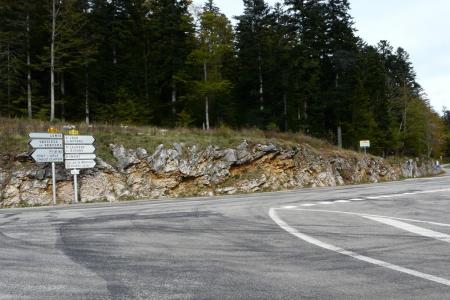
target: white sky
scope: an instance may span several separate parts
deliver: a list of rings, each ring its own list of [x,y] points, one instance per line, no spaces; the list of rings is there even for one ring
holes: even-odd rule
[[[450,30],[450,0],[350,0],[352,11],[358,35],[370,44],[374,45],[381,40],[387,40],[395,47],[403,47],[410,55],[417,75],[417,79],[423,88],[435,110],[441,113],[443,105],[450,109],[450,40],[448,30]],[[240,15],[243,9],[243,0],[216,0],[216,5],[229,17]],[[204,4],[204,0],[194,0],[195,4]],[[278,1],[275,0],[265,0],[272,5]]]

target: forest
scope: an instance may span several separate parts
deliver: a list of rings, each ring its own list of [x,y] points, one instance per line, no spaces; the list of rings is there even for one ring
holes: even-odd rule
[[[233,20],[224,15],[213,0],[208,0],[200,7],[187,0],[0,0],[0,117],[41,119],[51,121],[151,125],[163,127],[197,127],[206,130],[226,126],[234,129],[251,128],[279,131],[300,132],[329,141],[343,147],[357,150],[362,139],[371,141],[371,153],[384,156],[399,155],[438,157],[442,155],[450,156],[450,111],[444,109],[442,117],[431,106],[426,94],[419,84],[407,50],[393,47],[386,39],[372,46],[358,36],[350,11],[349,0],[286,0],[271,6],[263,0],[243,0],[244,12]]]

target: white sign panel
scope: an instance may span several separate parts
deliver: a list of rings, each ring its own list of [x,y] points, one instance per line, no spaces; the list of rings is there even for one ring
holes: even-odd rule
[[[63,137],[64,136],[60,133],[29,133],[29,137],[32,139],[62,139]]]
[[[34,160],[39,163],[54,162],[63,162],[64,160],[63,149],[38,149],[34,151],[32,155],[31,155]]]
[[[65,153],[68,154],[87,154],[92,153],[95,151],[95,147],[92,145],[65,145]]]
[[[94,154],[66,154],[65,157],[65,159],[70,160],[78,160],[95,159],[96,157],[96,155]]]
[[[360,141],[360,148],[370,148],[370,141],[368,140],[364,140]]]
[[[97,163],[93,160],[66,160],[65,163],[65,168],[68,169],[82,169],[93,168],[96,164]]]
[[[93,136],[81,135],[67,135],[63,138],[65,138],[65,143],[68,144],[90,144],[94,143],[95,140]]]
[[[30,145],[34,148],[43,148],[47,149],[52,148],[62,148],[63,146],[62,139],[33,139],[32,141],[31,139]]]

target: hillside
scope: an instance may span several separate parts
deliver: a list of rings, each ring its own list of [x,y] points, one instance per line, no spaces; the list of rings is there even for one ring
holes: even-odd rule
[[[97,140],[97,166],[93,169],[83,170],[80,176],[80,196],[82,202],[109,201],[174,197],[203,196],[283,190],[310,187],[320,187],[397,180],[402,178],[434,175],[433,162],[414,160],[389,160],[337,148],[323,141],[298,134],[286,134],[253,130],[234,131],[224,128],[206,132],[194,129],[164,129],[152,127],[135,127],[94,125],[89,127],[80,126],[80,134],[93,134]],[[33,131],[45,131],[49,124],[44,122],[0,119],[1,123],[0,207],[35,206],[52,204],[51,170],[48,164],[37,164],[30,160],[27,133]],[[56,174],[58,203],[71,203],[73,198],[72,176],[61,164],[57,164]],[[64,124],[52,124],[57,128]]]

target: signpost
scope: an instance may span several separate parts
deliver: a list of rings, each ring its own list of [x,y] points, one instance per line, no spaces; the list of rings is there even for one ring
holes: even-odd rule
[[[71,130],[69,135],[64,135],[60,133],[55,133],[56,129],[50,128],[48,133],[29,133],[30,141],[29,145],[35,149],[31,156],[37,163],[51,163],[52,168],[53,204],[56,205],[56,184],[55,163],[61,162],[65,162],[65,168],[69,170],[74,177],[74,202],[78,204],[78,179],[77,177],[80,173],[80,169],[85,169],[92,168],[96,165],[95,158],[95,148],[92,144],[96,141],[93,136],[83,135],[78,135],[78,130]]]
[[[64,161],[63,140],[62,141],[63,135],[59,133],[30,133],[29,136],[31,140],[29,144],[36,150],[31,155],[34,160],[39,163],[51,163],[52,175],[52,192],[53,204],[56,205],[56,176],[55,163]]]
[[[65,168],[70,169],[72,174],[74,178],[74,202],[78,204],[78,180],[77,176],[79,175],[80,169],[84,169],[93,168],[96,164],[95,160],[96,156],[94,153],[96,148],[92,145],[95,140],[93,136],[81,135],[67,135],[64,137],[65,145],[64,149],[65,155]]]
[[[30,145],[34,148],[42,148],[51,149],[58,148],[62,148],[63,144],[62,139],[34,139],[30,141]]]
[[[68,169],[84,169],[93,168],[96,164],[94,160],[66,160],[65,163],[65,168]]]
[[[66,135],[65,138],[65,144],[87,144],[85,145],[93,144],[95,140],[93,136],[79,135]]]
[[[95,151],[95,147],[92,145],[75,145],[71,144],[67,145],[66,143],[65,148],[65,153],[68,154],[89,154],[94,152]]]
[[[29,137],[32,139],[61,139],[63,138],[63,134],[59,133],[29,133]]]
[[[94,154],[66,154],[65,157],[66,160],[78,160],[95,159],[96,157],[96,155]]]
[[[64,152],[62,148],[60,149],[36,149],[31,155],[34,160],[39,163],[52,162],[50,163],[63,162],[64,158]]]
[[[368,140],[363,140],[361,141],[360,142],[360,148],[363,148],[364,150],[365,155],[367,151],[365,150],[368,148],[370,148],[370,141]]]

